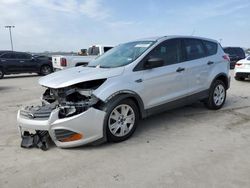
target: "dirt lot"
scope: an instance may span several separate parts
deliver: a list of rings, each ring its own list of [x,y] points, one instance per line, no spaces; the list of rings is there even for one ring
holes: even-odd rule
[[[209,111],[199,103],[157,115],[141,121],[140,125],[132,138],[122,143],[116,144],[104,144],[100,146],[91,146],[72,149],[60,149],[52,146],[47,152],[37,149],[20,149],[20,138],[16,125],[16,114],[18,109],[25,104],[35,104],[39,102],[40,93],[44,90],[37,83],[39,77],[34,75],[7,77],[0,81],[0,157],[0,187],[26,187],[127,187],[199,187],[223,187],[227,188],[236,187],[250,187],[250,81],[240,82],[232,79],[231,86],[225,106],[221,111]]]

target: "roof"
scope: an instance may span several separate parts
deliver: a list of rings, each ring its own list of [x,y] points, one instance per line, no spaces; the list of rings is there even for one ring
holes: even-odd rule
[[[187,36],[183,35],[170,35],[166,36],[157,36],[155,37],[143,38],[135,41],[143,41],[141,40],[146,41],[158,41],[174,38],[189,38],[198,39],[207,40],[215,42],[217,42],[216,40],[202,37],[195,36],[191,36],[185,35]]]

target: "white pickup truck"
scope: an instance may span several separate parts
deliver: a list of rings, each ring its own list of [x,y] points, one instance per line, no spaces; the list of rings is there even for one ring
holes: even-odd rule
[[[103,45],[96,45],[89,47],[87,51],[87,55],[71,55],[66,56],[62,55],[58,55],[52,56],[52,61],[53,67],[55,71],[64,69],[72,67],[81,66],[86,66],[90,61],[94,59],[98,56],[101,55],[112,48],[113,48],[113,46]]]

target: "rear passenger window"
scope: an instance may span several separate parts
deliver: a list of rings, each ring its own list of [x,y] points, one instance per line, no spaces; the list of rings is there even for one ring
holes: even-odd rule
[[[17,53],[16,56],[17,59],[31,59],[31,55],[30,54],[22,53]]]
[[[217,53],[217,49],[218,47],[217,43],[212,42],[208,41],[203,41],[205,47],[207,51],[207,55],[210,56],[211,55],[215,55]]]
[[[201,58],[206,56],[206,54],[201,41],[196,39],[185,39],[184,42],[185,46],[184,47],[186,52],[187,60],[192,60]]]

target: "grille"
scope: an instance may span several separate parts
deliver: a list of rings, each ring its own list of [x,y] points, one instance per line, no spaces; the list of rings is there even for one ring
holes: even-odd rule
[[[52,111],[52,108],[44,106],[39,106],[33,107],[35,106],[29,106],[31,107],[26,107],[26,108],[20,111],[20,115],[26,118],[31,119],[47,119],[49,118]]]

